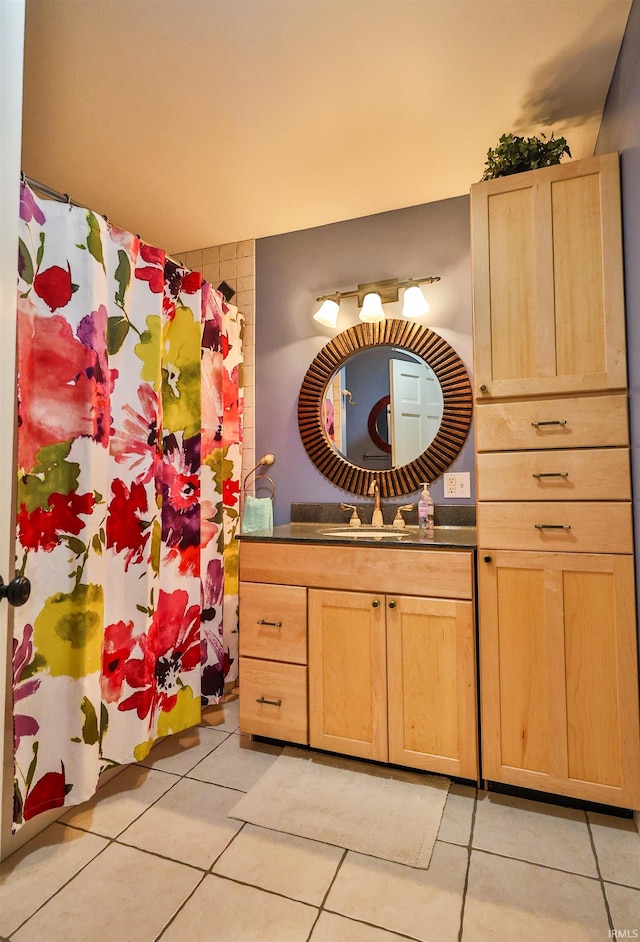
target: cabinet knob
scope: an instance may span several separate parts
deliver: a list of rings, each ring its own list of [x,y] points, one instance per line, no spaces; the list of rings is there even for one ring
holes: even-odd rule
[[[374,601],[373,599],[372,606],[374,608],[378,608],[380,604],[379,600],[375,599]]]
[[[396,607],[396,602],[393,600],[389,602],[389,608],[391,609],[395,609]]]
[[[483,383],[479,387],[480,392],[484,393],[487,392],[487,385]]]
[[[492,561],[492,557],[489,555],[485,555],[484,557],[484,561],[487,563],[489,563]]]

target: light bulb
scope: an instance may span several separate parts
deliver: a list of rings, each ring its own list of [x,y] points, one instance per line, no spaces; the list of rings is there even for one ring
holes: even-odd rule
[[[402,315],[407,318],[420,317],[427,313],[431,309],[421,289],[418,285],[413,285],[405,289],[403,303]]]
[[[371,323],[378,322],[385,320],[385,314],[383,309],[380,295],[376,292],[369,292],[364,297],[362,307],[359,316],[362,321]]]
[[[318,311],[313,315],[313,319],[324,326],[332,328],[336,327],[337,318],[339,310],[339,304],[331,298],[324,300]]]

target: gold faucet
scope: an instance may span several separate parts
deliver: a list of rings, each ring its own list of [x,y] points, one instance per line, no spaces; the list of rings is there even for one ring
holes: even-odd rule
[[[371,524],[374,527],[383,527],[384,523],[381,508],[379,485],[375,477],[370,484],[368,492],[369,496],[374,496],[374,507]]]

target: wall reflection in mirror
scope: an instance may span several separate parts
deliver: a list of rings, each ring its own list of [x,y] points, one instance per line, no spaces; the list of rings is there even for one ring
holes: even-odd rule
[[[325,434],[334,449],[356,467],[372,470],[384,470],[402,466],[419,457],[435,439],[442,419],[444,403],[443,393],[435,373],[423,359],[409,351],[390,346],[379,346],[360,351],[352,356],[333,374],[325,390],[322,410]]]

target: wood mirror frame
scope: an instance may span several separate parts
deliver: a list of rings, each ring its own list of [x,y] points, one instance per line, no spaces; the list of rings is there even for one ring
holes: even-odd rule
[[[417,491],[424,481],[432,482],[448,468],[458,455],[467,437],[472,417],[472,392],[469,377],[462,361],[450,345],[434,331],[410,321],[388,319],[379,323],[363,323],[347,329],[326,344],[310,364],[301,387],[298,403],[298,423],[303,445],[316,468],[335,485],[354,494],[366,496],[372,481],[377,479],[382,497],[394,497]],[[322,419],[322,404],[329,382],[338,369],[353,355],[361,350],[380,345],[395,346],[420,356],[433,370],[441,386],[444,403],[442,420],[438,432],[426,451],[405,465],[381,471],[360,468],[347,460],[334,446],[326,434]]]

